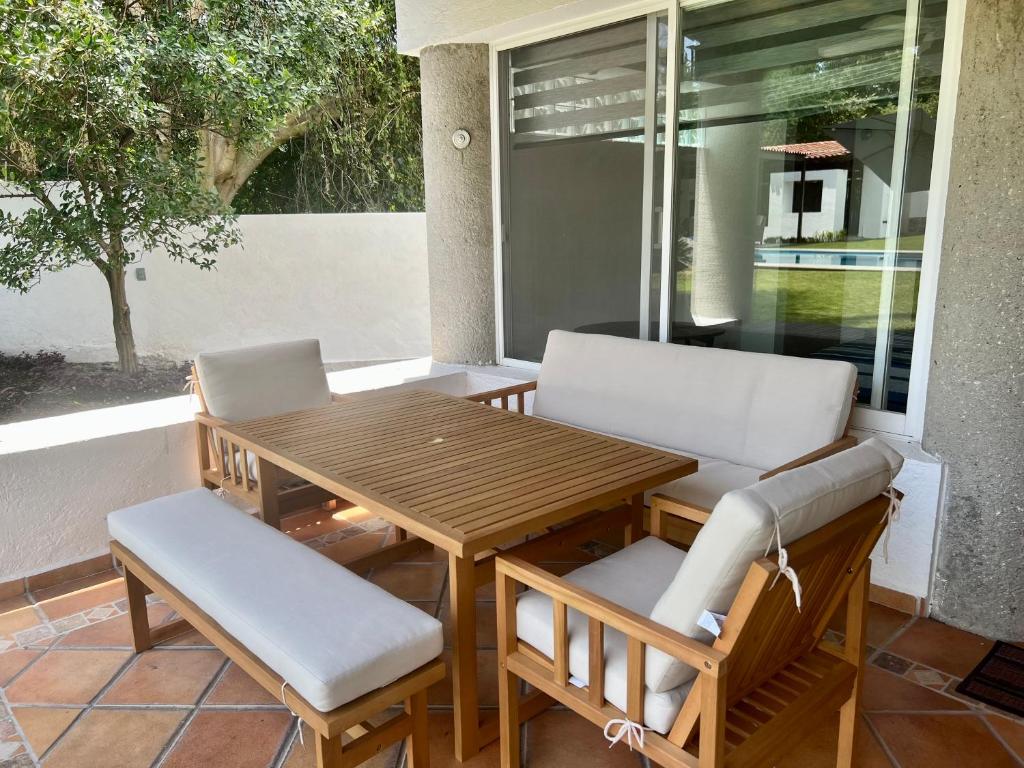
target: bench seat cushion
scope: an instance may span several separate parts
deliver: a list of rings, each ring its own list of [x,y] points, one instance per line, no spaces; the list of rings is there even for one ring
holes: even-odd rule
[[[400,600],[279,531],[238,510],[208,490],[201,489],[169,496],[109,514],[109,534],[156,572],[280,676],[316,709],[326,712],[388,684],[439,656],[443,648],[442,625],[424,612]]]
[[[692,456],[698,460],[698,472],[655,488],[651,493],[661,493],[685,502],[712,510],[725,493],[755,484],[763,472],[759,469],[703,456]]]
[[[566,580],[644,616],[649,616],[662,593],[672,581],[687,553],[657,538],[648,537],[614,554],[579,568],[566,576]],[[517,636],[548,657],[553,657],[553,631],[551,602],[549,596],[530,590],[520,596],[517,603]],[[605,696],[610,703],[624,711],[626,707],[626,665],[627,645],[625,634],[605,626]],[[677,688],[660,693],[646,692],[644,705],[644,725],[664,734],[669,730],[692,684],[690,680]],[[589,683],[587,618],[571,608],[568,612],[568,629],[570,641],[570,673],[583,684]]]

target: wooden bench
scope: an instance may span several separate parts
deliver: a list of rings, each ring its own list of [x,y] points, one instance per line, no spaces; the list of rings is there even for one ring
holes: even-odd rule
[[[317,764],[320,768],[357,766],[398,740],[408,739],[407,754],[411,768],[429,767],[426,688],[444,678],[442,626],[440,622],[237,509],[205,488],[162,498],[110,514],[111,550],[124,567],[135,651],[141,652],[192,625],[264,688],[278,698],[315,732]],[[160,595],[182,617],[177,622],[150,628],[145,599],[150,592]],[[398,704],[405,710],[374,726],[368,719]],[[341,747],[347,731],[353,740]]]

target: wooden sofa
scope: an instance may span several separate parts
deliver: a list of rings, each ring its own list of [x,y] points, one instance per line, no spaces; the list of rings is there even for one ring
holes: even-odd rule
[[[475,395],[472,399],[522,411],[532,396],[532,415],[652,445],[698,458],[699,472],[658,489],[649,498],[652,531],[659,531],[668,519],[702,523],[723,494],[788,469],[806,464],[856,445],[856,438],[849,435],[849,424],[856,392],[856,367],[844,362],[666,344],[590,334],[551,331],[537,381]],[[676,527],[682,535],[695,535],[693,524]]]
[[[406,737],[411,767],[428,768],[427,688],[444,677],[442,625],[437,620],[338,565],[290,537],[259,522],[204,488],[154,500],[108,515],[112,552],[124,567],[135,651],[140,652],[188,627],[195,627],[256,681],[298,715],[316,734],[315,750],[318,768],[350,768],[374,757],[384,747]],[[153,629],[149,625],[145,597],[150,591],[161,595],[182,619]],[[405,711],[375,724],[368,720],[404,703]],[[353,739],[341,746],[346,731]]]
[[[687,553],[653,535],[560,578],[540,568],[529,554],[539,546],[535,540],[496,557],[502,768],[519,766],[519,724],[537,711],[520,709],[520,679],[604,729],[609,738],[625,727],[626,740],[657,764],[672,768],[769,767],[838,709],[841,713],[837,767],[850,768],[864,656],[870,553],[887,524],[891,479],[900,469],[901,457],[874,438],[857,447],[724,495]],[[822,641],[828,620],[847,601],[846,645],[838,647]],[[710,611],[727,615],[716,638],[706,627]],[[781,540],[784,554],[764,555]]]

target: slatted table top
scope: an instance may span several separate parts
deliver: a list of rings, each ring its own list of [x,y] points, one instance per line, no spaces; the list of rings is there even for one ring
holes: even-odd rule
[[[232,424],[222,429],[222,435],[276,465],[369,510],[458,556],[467,556],[697,471],[697,460],[433,391],[409,390],[397,392],[358,395],[318,408]]]

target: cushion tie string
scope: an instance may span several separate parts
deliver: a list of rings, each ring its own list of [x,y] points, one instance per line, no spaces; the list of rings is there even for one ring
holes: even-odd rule
[[[781,533],[781,525],[778,512],[772,505],[772,510],[775,520],[774,538],[777,547],[778,559],[778,570],[769,588],[773,588],[780,577],[786,577],[790,582],[793,589],[796,607],[799,613],[801,609],[802,590],[796,570],[788,564],[788,551],[782,546]],[[770,540],[764,555],[768,556],[772,544]]]
[[[890,483],[888,489],[881,494],[890,500],[883,518],[887,522],[883,538],[883,556],[887,564],[889,560],[889,553],[888,549],[892,526],[899,520],[901,507],[901,500],[896,490],[893,485],[893,480],[890,469]]]
[[[606,723],[604,729],[604,736],[610,742],[609,749],[624,739],[632,752],[633,749],[633,739],[636,738],[638,746],[641,750],[644,746],[644,735],[645,731],[653,730],[631,720],[627,718],[611,719]],[[614,736],[610,733],[611,728],[616,725],[620,727],[618,731]]]
[[[303,724],[304,723],[303,718],[290,708],[285,699],[285,690],[288,682],[284,681],[283,680],[281,688],[281,699],[283,704],[287,708],[291,715],[297,719],[298,729],[298,734],[300,745],[304,747]]]

